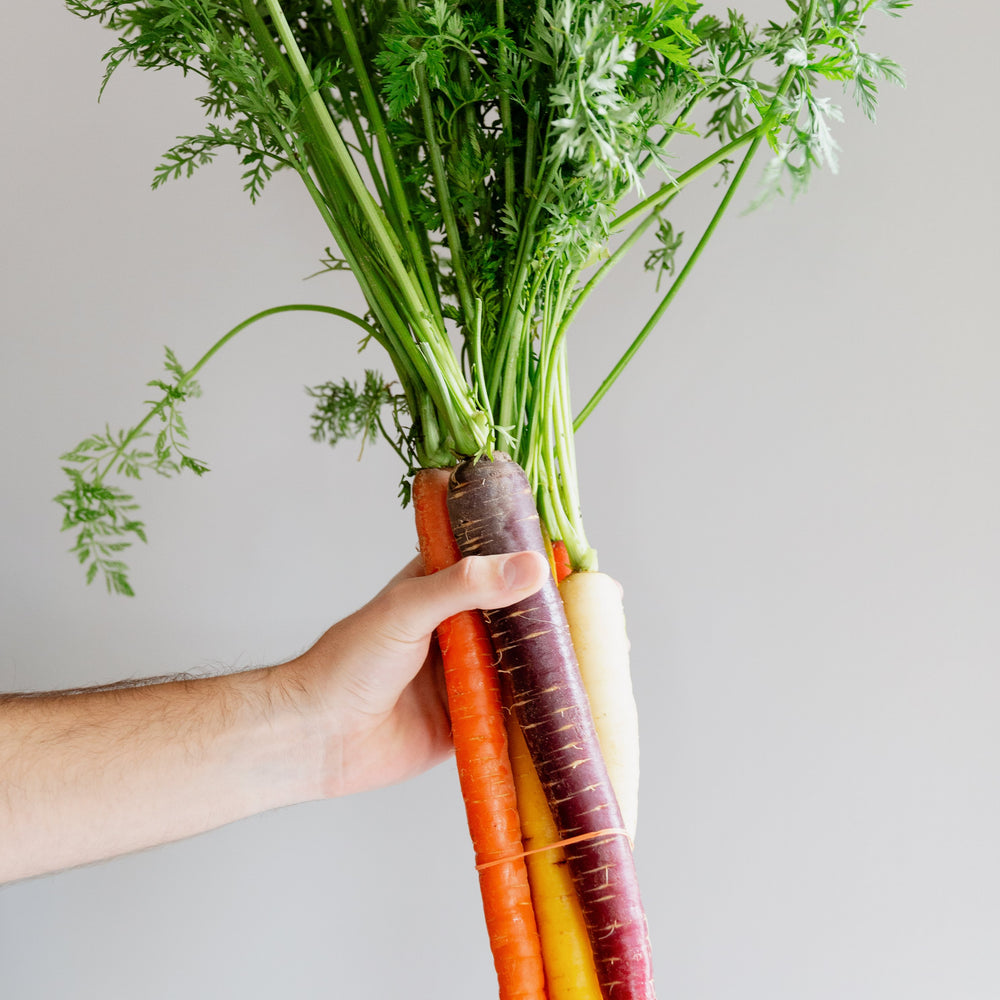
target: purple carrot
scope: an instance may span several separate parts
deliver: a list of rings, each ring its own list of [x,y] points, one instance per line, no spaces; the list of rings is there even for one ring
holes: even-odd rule
[[[486,618],[498,658],[498,669],[515,711],[562,840],[624,826],[603,761],[557,585],[551,577],[536,595],[508,608],[489,612]],[[630,844],[622,834],[606,834],[566,846],[565,855],[584,915],[602,993],[607,1000],[655,1000],[648,935]],[[494,554],[527,550],[546,552],[530,485],[521,467],[499,451],[490,458],[460,463],[451,476],[448,506],[453,529],[462,555]]]

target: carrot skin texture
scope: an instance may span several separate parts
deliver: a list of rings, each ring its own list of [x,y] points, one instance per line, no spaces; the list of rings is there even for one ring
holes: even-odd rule
[[[629,668],[629,646],[620,589],[612,578],[600,572],[577,572],[569,575],[560,582],[560,590],[583,682],[588,695],[602,753],[627,830],[634,841],[636,831],[638,803],[639,763],[638,721]]]
[[[485,919],[498,980],[500,1000],[547,1000],[540,941],[527,877],[513,777],[508,756],[506,729],[492,642],[479,612],[463,612],[441,623],[437,631],[443,666],[458,772],[477,865],[490,865],[478,871]],[[425,573],[438,572],[461,558],[447,515],[448,469],[419,470],[413,482],[413,502]]]
[[[491,611],[486,616],[498,657],[502,684],[509,685],[513,705],[562,840],[585,834],[601,834],[564,848],[586,923],[602,993],[609,1000],[655,1000],[648,934],[629,841],[620,833],[601,833],[624,825],[603,761],[579,672],[559,591],[551,577],[537,594],[508,608]],[[452,474],[448,503],[454,533],[463,555],[504,553],[529,549],[546,552],[530,486],[522,469],[499,451],[493,458],[462,462]]]

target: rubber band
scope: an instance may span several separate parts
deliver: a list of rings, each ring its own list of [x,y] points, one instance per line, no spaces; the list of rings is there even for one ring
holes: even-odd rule
[[[632,839],[627,830],[623,828],[609,828],[593,832],[586,833],[562,840],[540,847],[524,851],[489,862],[481,863],[476,865],[476,871],[481,871],[499,865],[519,860],[531,855],[608,835],[621,835],[627,839],[631,848],[633,844]]]

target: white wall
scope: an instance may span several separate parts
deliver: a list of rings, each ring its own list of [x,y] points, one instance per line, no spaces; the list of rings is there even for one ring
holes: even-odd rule
[[[798,203],[728,220],[661,331],[579,438],[586,519],[604,568],[625,582],[644,735],[644,787],[638,853],[662,996],[696,1000],[994,1000],[1000,993],[1000,803],[997,778],[1000,745],[1000,346],[995,312],[998,143],[991,110],[998,16],[992,3],[920,4],[901,21],[879,25],[875,43],[907,66],[909,90],[886,91],[878,129],[853,115],[840,132],[844,163]],[[124,72],[96,105],[104,33],[50,3],[7,5],[2,82],[0,389],[0,691],[65,687],[186,669],[221,669],[275,661],[302,648],[330,622],[360,605],[414,550],[410,518],[394,501],[399,469],[387,448],[332,451],[308,441],[305,384],[361,372],[352,329],[314,317],[276,319],[242,336],[204,376],[205,398],[188,409],[195,453],[215,469],[204,481],[152,482],[139,487],[152,543],[132,557],[139,597],[127,602],[85,587],[58,531],[59,454],[92,429],[134,420],[167,343],[188,363],[226,328],[259,308],[288,301],[359,302],[346,277],[302,283],[327,241],[311,207],[289,180],[251,209],[228,162],[151,194],[150,168],[173,135],[198,129],[193,86],[168,76]],[[329,997],[458,1000],[495,995],[455,776],[445,766],[406,786],[259,817],[181,844],[0,890],[0,994],[5,1000]],[[574,375],[580,401],[655,304],[650,280],[639,270],[620,274],[578,328]],[[744,7],[762,16],[782,5],[758,0]]]

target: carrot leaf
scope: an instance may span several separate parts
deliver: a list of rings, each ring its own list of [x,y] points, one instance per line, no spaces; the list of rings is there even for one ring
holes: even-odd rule
[[[311,435],[313,440],[334,445],[345,439],[361,437],[362,446],[382,435],[399,454],[409,449],[406,460],[409,467],[415,462],[409,435],[403,428],[407,410],[405,395],[391,391],[392,387],[379,372],[370,369],[365,372],[364,382],[360,384],[345,379],[338,383],[329,381],[306,390],[308,395],[317,401],[311,417],[312,426]],[[385,407],[390,408],[394,433],[390,433],[382,417]]]

